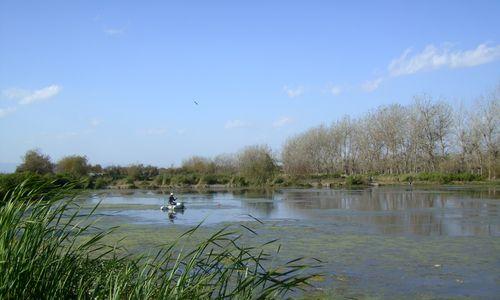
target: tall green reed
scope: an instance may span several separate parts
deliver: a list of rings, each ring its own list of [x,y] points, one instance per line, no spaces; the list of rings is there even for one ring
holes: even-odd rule
[[[178,243],[159,246],[154,254],[135,256],[124,254],[117,247],[106,245],[104,239],[114,228],[103,230],[97,228],[92,218],[95,209],[85,215],[75,201],[71,186],[57,187],[49,184],[25,181],[6,193],[0,205],[0,299],[58,299],[62,298],[99,299],[267,299],[286,297],[287,293],[310,285],[309,281],[315,274],[306,270],[316,267],[302,257],[277,266],[273,259],[279,253],[279,245],[275,253],[263,251],[277,240],[249,247],[240,241],[246,232],[228,227],[224,227],[189,249],[185,249]],[[198,226],[189,230],[179,237],[179,241],[190,238],[198,230]],[[252,229],[245,226],[250,234],[258,234]]]

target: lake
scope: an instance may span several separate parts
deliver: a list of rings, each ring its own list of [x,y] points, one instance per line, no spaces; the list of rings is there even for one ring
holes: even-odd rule
[[[251,226],[259,235],[249,237],[247,242],[258,243],[277,238],[282,246],[279,259],[284,260],[300,256],[316,257],[324,262],[320,270],[325,275],[317,278],[315,285],[319,288],[302,296],[329,298],[335,296],[359,299],[370,298],[466,298],[497,299],[500,294],[500,191],[494,187],[464,187],[450,186],[417,188],[399,187],[378,187],[358,189],[293,189],[258,191],[192,192],[180,193],[176,195],[187,207],[186,211],[174,213],[163,212],[159,209],[169,196],[153,191],[101,191],[88,195],[81,201],[86,210],[100,202],[96,214],[102,227],[120,225],[112,236],[117,240],[124,238],[121,243],[130,251],[138,253],[149,251],[156,245],[175,240],[180,233],[202,222],[199,239],[227,224]]]

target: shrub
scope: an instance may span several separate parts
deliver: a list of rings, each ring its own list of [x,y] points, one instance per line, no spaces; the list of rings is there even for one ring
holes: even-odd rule
[[[90,165],[88,163],[87,157],[75,155],[70,155],[72,156],[67,156],[63,158],[57,162],[56,169],[57,173],[69,174],[76,177],[87,175],[90,169]]]
[[[408,174],[404,174],[397,178],[401,181],[404,182],[413,182],[415,179],[416,178],[412,175]]]
[[[97,179],[96,177],[93,188],[98,189],[102,189],[106,187],[109,183],[110,182],[103,177],[98,177]]]
[[[225,184],[229,183],[230,179],[230,177],[226,175],[220,174],[206,174],[201,176],[199,183],[203,184],[207,184],[211,185],[216,184]]]
[[[199,177],[195,174],[180,174],[172,177],[171,182],[171,184],[176,185],[194,185],[198,183],[199,181]]]
[[[360,175],[351,175],[346,178],[346,184],[351,185],[361,185],[365,183],[364,178]]]
[[[419,181],[423,181],[438,182],[444,184],[449,183],[453,181],[461,181],[465,182],[476,181],[480,181],[485,179],[485,177],[478,175],[470,173],[459,173],[451,174],[435,172],[425,172],[419,173],[416,177]]]
[[[277,176],[273,181],[273,184],[278,185],[285,183],[285,178],[281,176]]]
[[[256,146],[249,146],[243,149],[238,156],[239,168],[241,175],[251,182],[256,185],[262,185],[267,183],[273,176],[276,173],[277,169],[276,163],[272,155],[270,148],[266,146],[254,145]]]
[[[30,172],[40,174],[44,174],[53,173],[54,165],[51,161],[50,157],[41,153],[39,149],[33,149],[35,150],[30,150],[26,152],[26,153],[23,157],[23,163],[16,168],[16,172]]]
[[[244,187],[249,186],[249,182],[245,179],[245,177],[235,175],[235,176],[232,177],[230,183],[232,186],[239,187]]]

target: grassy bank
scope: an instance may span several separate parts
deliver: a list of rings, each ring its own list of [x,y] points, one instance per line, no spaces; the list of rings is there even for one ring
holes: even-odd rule
[[[72,200],[74,186],[59,187],[55,184],[32,179],[7,190],[0,205],[0,299],[61,299],[65,298],[168,299],[231,298],[245,299],[280,298],[290,291],[307,287],[313,275],[304,275],[303,271],[312,265],[300,257],[281,265],[274,265],[272,258],[279,253],[279,245],[274,253],[262,251],[262,245],[243,246],[238,240],[245,234],[256,234],[253,230],[242,232],[225,227],[188,249],[182,247],[182,242],[196,232],[197,227],[185,232],[176,242],[159,246],[150,254],[132,256],[115,245],[107,245],[103,242],[113,229],[101,230],[95,227],[91,217],[93,212],[84,215]]]
[[[500,180],[489,180],[484,176],[467,173],[442,173],[438,172],[430,173],[398,174],[391,175],[383,174],[348,175],[340,174],[321,174],[298,176],[294,176],[278,173],[264,183],[257,184],[249,178],[236,174],[220,174],[186,173],[173,174],[165,173],[139,179],[134,179],[124,176],[110,176],[106,174],[87,176],[76,176],[65,174],[50,174],[40,175],[27,172],[8,174],[0,174],[0,197],[8,191],[26,180],[36,182],[44,182],[56,187],[70,186],[76,189],[152,189],[173,190],[203,188],[217,189],[240,188],[332,188],[355,186],[404,185],[454,184],[459,185],[500,185]]]

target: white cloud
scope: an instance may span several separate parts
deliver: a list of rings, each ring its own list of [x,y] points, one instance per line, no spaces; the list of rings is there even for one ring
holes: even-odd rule
[[[381,76],[373,80],[366,81],[362,86],[363,90],[370,92],[378,88],[381,82],[389,78],[414,74],[420,72],[436,70],[444,68],[450,68],[448,69],[473,67],[492,62],[500,58],[500,45],[492,46],[484,43],[478,45],[476,48],[468,50],[454,50],[448,43],[442,46],[428,45],[420,53],[413,53],[412,49],[405,50],[400,57],[392,60],[389,64],[385,76]]]
[[[367,92],[371,92],[377,89],[382,82],[384,78],[380,77],[373,80],[366,81],[366,82],[362,84],[362,89]]]
[[[29,91],[17,88],[9,88],[11,89],[4,90],[2,91],[2,95],[7,98],[12,99],[21,99],[26,97],[29,96],[30,92]]]
[[[0,108],[0,118],[2,118],[16,111],[16,108],[14,107],[10,107],[8,108]]]
[[[337,85],[328,85],[327,89],[330,94],[334,96],[337,96],[341,94],[343,89],[342,88],[341,86]]]
[[[422,71],[428,71],[443,68],[459,68],[472,67],[488,63],[500,58],[500,45],[491,47],[486,44],[480,44],[475,49],[467,50],[453,50],[447,46],[439,47],[432,45],[426,46],[422,52],[412,55],[412,50],[408,49],[398,58],[392,60],[388,67],[389,75],[394,77],[413,74]]]
[[[33,91],[31,91],[22,89],[14,88],[2,91],[2,94],[8,98],[17,100],[20,104],[25,105],[45,100],[49,99],[56,96],[61,92],[62,88],[60,85],[55,85],[55,84]]]
[[[301,96],[304,92],[304,90],[302,86],[292,87],[286,85],[283,87],[283,91],[287,94],[288,97],[293,98]]]
[[[241,120],[235,119],[237,120],[230,120],[226,122],[225,127],[226,129],[230,129],[246,127],[250,126],[250,123]]]
[[[115,28],[106,28],[105,30],[104,28],[104,33],[109,36],[119,36],[124,34],[124,30],[123,29]]]
[[[37,90],[34,91],[27,96],[21,99],[19,103],[24,105],[29,104],[36,102],[41,101],[52,98],[60,93],[62,89],[62,87],[58,85],[52,85],[47,87]]]
[[[272,123],[273,127],[278,128],[285,126],[293,122],[293,119],[289,117],[282,117],[280,118],[274,122]]]

